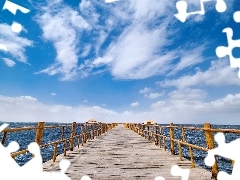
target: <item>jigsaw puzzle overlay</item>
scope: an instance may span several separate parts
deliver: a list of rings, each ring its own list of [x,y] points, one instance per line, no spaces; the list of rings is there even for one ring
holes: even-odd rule
[[[240,139],[233,140],[233,141],[229,143],[225,143],[225,137],[223,133],[219,133],[215,135],[215,140],[218,144],[218,147],[214,149],[208,151],[208,154],[206,158],[205,159],[205,163],[207,166],[211,166],[215,163],[215,159],[214,156],[217,155],[233,160],[234,160],[234,164],[233,166],[232,173],[230,176],[228,173],[221,171],[218,173],[217,178],[219,180],[236,180],[240,178],[240,158],[239,153],[240,143]]]
[[[19,145],[16,141],[11,141],[7,147],[4,147],[1,142],[0,145],[0,158],[1,162],[0,165],[1,175],[1,179],[8,179],[29,180],[34,180],[32,179],[43,180],[41,179],[50,180],[56,179],[59,180],[71,180],[65,173],[69,166],[70,166],[70,162],[68,160],[64,159],[60,161],[59,166],[61,170],[60,172],[49,172],[43,171],[42,157],[40,152],[40,148],[38,144],[34,142],[30,143],[28,147],[29,152],[33,154],[35,156],[33,158],[21,167],[17,163],[11,156],[11,152],[15,152],[19,149]],[[9,124],[4,124],[0,126],[0,132],[5,129],[8,125]],[[80,179],[83,180],[90,180],[92,179],[88,176],[84,176]]]
[[[229,27],[226,28],[221,31],[224,33],[226,33],[228,43],[228,47],[220,46],[216,48],[216,52],[217,57],[222,58],[228,55],[230,60],[230,67],[233,68],[239,68],[238,76],[240,79],[240,58],[234,58],[232,54],[232,52],[233,48],[238,47],[240,47],[240,40],[233,40],[232,38],[233,34],[233,30]],[[182,22],[184,23],[186,20],[188,16],[197,14],[202,15],[206,14],[205,13],[204,6],[204,2],[211,1],[213,0],[201,0],[201,9],[200,11],[192,12],[187,12],[188,3],[184,0],[180,0],[176,2],[176,8],[178,11],[178,13],[174,16]],[[216,0],[216,4],[215,9],[220,13],[221,13],[225,12],[227,8],[226,4],[224,0]],[[240,21],[240,11],[237,11],[233,14],[233,18],[236,23],[239,23]]]

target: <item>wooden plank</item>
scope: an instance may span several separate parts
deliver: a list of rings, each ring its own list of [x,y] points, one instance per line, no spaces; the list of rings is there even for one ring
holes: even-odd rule
[[[65,173],[73,180],[79,180],[84,175],[89,175],[94,180],[134,180],[153,180],[158,176],[162,176],[166,178],[166,180],[180,180],[182,177],[173,177],[170,173],[171,166],[176,164],[184,168],[190,168],[190,175],[189,180],[194,180],[198,179],[207,180],[211,179],[211,172],[201,168],[196,165],[196,168],[191,168],[191,162],[183,158],[181,162],[178,156],[171,155],[171,153],[160,148],[139,135],[133,131],[125,128],[121,124],[101,136],[86,143],[85,147],[76,148],[72,151],[68,152],[66,157],[71,163],[70,167]],[[65,157],[63,155],[59,155],[54,164],[51,160],[43,164],[43,166],[45,171],[59,171],[59,161]]]

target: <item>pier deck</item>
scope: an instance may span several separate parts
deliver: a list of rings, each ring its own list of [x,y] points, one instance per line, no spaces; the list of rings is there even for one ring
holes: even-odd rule
[[[47,171],[59,171],[59,161],[64,158],[69,160],[71,164],[66,173],[72,180],[80,180],[83,175],[87,175],[94,180],[131,180],[135,179],[142,180],[153,180],[158,176],[162,176],[167,180],[179,180],[182,178],[172,176],[170,172],[171,166],[176,164],[185,169],[190,168],[190,175],[189,180],[201,180],[199,179],[207,180],[211,179],[212,173],[197,166],[195,168],[191,168],[191,162],[185,159],[180,162],[179,156],[175,156],[150,142],[129,129],[125,128],[120,123],[119,125],[102,135],[88,142],[79,148],[76,148],[72,151],[68,151],[66,158],[62,155],[58,156],[55,163],[49,161],[43,164],[44,170]]]

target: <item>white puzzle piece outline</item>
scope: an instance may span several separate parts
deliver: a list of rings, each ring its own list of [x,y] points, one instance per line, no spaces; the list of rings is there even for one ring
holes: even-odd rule
[[[204,4],[204,2],[213,1],[215,0],[200,0],[200,3],[201,7],[200,11],[191,12],[187,12],[188,3],[184,0],[180,0],[176,2],[176,8],[178,11],[178,13],[174,15],[174,16],[182,22],[184,23],[186,20],[188,16],[197,14],[202,15],[206,14],[205,13]],[[224,0],[216,0],[216,2],[215,9],[220,13],[225,12],[227,8],[226,4]]]
[[[23,13],[25,13],[25,14],[30,12],[30,10],[19,5],[12,2],[8,0],[6,0],[4,5],[2,9],[3,10],[7,9],[9,11],[13,14],[16,15],[17,10],[19,10]]]
[[[11,153],[16,152],[19,148],[19,144],[15,141],[11,141],[7,147],[4,147],[2,143],[0,143],[0,160],[1,158],[0,165],[1,173],[0,175],[1,179],[9,179],[30,180],[34,180],[32,179],[41,180],[51,180],[55,179],[60,180],[72,180],[65,173],[66,171],[70,165],[70,161],[63,159],[60,161],[59,166],[61,170],[60,172],[49,172],[43,171],[42,156],[41,157],[40,149],[39,145],[35,142],[29,143],[28,148],[29,152],[33,154],[34,156],[31,160],[26,163],[21,167],[19,166],[15,160],[11,157]],[[9,124],[4,124],[0,126],[0,132],[2,132],[8,125]],[[83,180],[90,180],[92,179],[88,176],[84,176],[80,179]],[[11,172],[13,173],[8,173]]]
[[[215,51],[216,55],[220,58],[222,58],[228,55],[229,56],[230,66],[232,68],[239,68],[238,76],[240,79],[240,58],[234,58],[232,54],[232,52],[233,48],[238,47],[240,48],[240,39],[234,40],[232,39],[233,35],[233,31],[232,28],[228,27],[222,30],[223,33],[226,33],[227,40],[228,42],[228,46],[218,46]],[[240,12],[240,11],[237,11],[233,14],[233,18],[236,23],[240,22],[240,16],[239,18]]]
[[[215,155],[218,155],[229,159],[234,160],[234,166],[233,164],[232,174],[230,175],[227,173],[223,171],[220,171],[217,176],[217,179],[220,180],[238,180],[240,176],[240,158],[239,154],[240,144],[240,138],[239,138],[228,143],[225,143],[225,137],[223,133],[217,133],[214,138],[217,143],[218,143],[218,147],[210,150],[209,149],[208,154],[204,160],[206,165],[208,166],[212,166],[215,162]]]

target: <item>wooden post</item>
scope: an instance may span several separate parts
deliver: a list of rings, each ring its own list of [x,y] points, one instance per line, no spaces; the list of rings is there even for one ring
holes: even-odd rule
[[[145,137],[145,125],[143,123],[142,128],[142,136]]]
[[[72,125],[71,138],[72,138],[70,142],[70,151],[73,151],[74,145],[74,138],[73,137],[75,136],[76,122],[73,122]]]
[[[195,168],[194,159],[192,148],[192,147],[189,146],[189,150],[190,154],[191,164],[192,168]]]
[[[64,143],[64,156],[66,156],[67,146],[67,140],[65,140]]]
[[[92,135],[92,139],[94,139],[94,125],[92,123],[91,127]]]
[[[166,152],[166,138],[164,136],[164,149]]]
[[[99,134],[99,124],[97,122],[96,127],[96,135],[98,138]]]
[[[80,134],[78,137],[78,149],[80,145]]]
[[[4,132],[4,134],[2,138],[2,142],[1,142],[2,144],[3,146],[6,140],[7,134],[7,132]]]
[[[139,122],[138,125],[138,134],[141,135],[140,128],[141,130],[141,126]]]
[[[205,123],[204,125],[204,129],[206,129],[205,132],[205,136],[208,150],[209,149],[213,149],[214,147],[214,140],[212,132],[210,131],[211,127],[211,124],[209,123]],[[213,166],[212,167],[212,179],[217,179],[218,169],[217,160],[215,156],[215,162]]]
[[[103,133],[103,125],[104,124],[100,123],[100,135],[104,134]]]
[[[180,142],[178,142],[179,154],[181,162],[182,160],[182,147]]]
[[[159,142],[159,143],[161,149],[162,140],[162,136],[161,138],[162,132],[162,126],[160,126],[160,130],[158,131],[160,131]]]
[[[159,136],[157,134],[157,130],[158,126],[156,122],[154,126],[155,130],[155,135],[156,133],[155,138],[155,145],[158,145],[159,143]]]
[[[181,128],[182,137],[182,141],[185,142],[186,142],[185,135],[184,127]]]
[[[149,133],[150,129],[149,125],[147,125],[148,136],[148,140],[150,140],[150,131]]]
[[[56,161],[57,151],[57,143],[55,143],[54,146],[53,160],[54,163]]]
[[[84,145],[83,141],[84,143],[84,136],[83,132],[81,136],[82,138],[82,147]]]
[[[83,140],[84,138],[83,143],[86,143],[86,136],[87,128],[85,123],[84,125],[84,134],[83,138],[84,136]]]
[[[171,154],[175,155],[173,154],[175,154],[174,147],[174,141],[171,139],[174,139],[174,128],[172,127],[173,125],[173,123],[170,123],[170,136],[171,140],[170,138],[170,144]]]
[[[42,139],[44,127],[44,122],[38,122],[37,128],[38,128],[36,132],[35,141],[39,146],[40,146]]]

